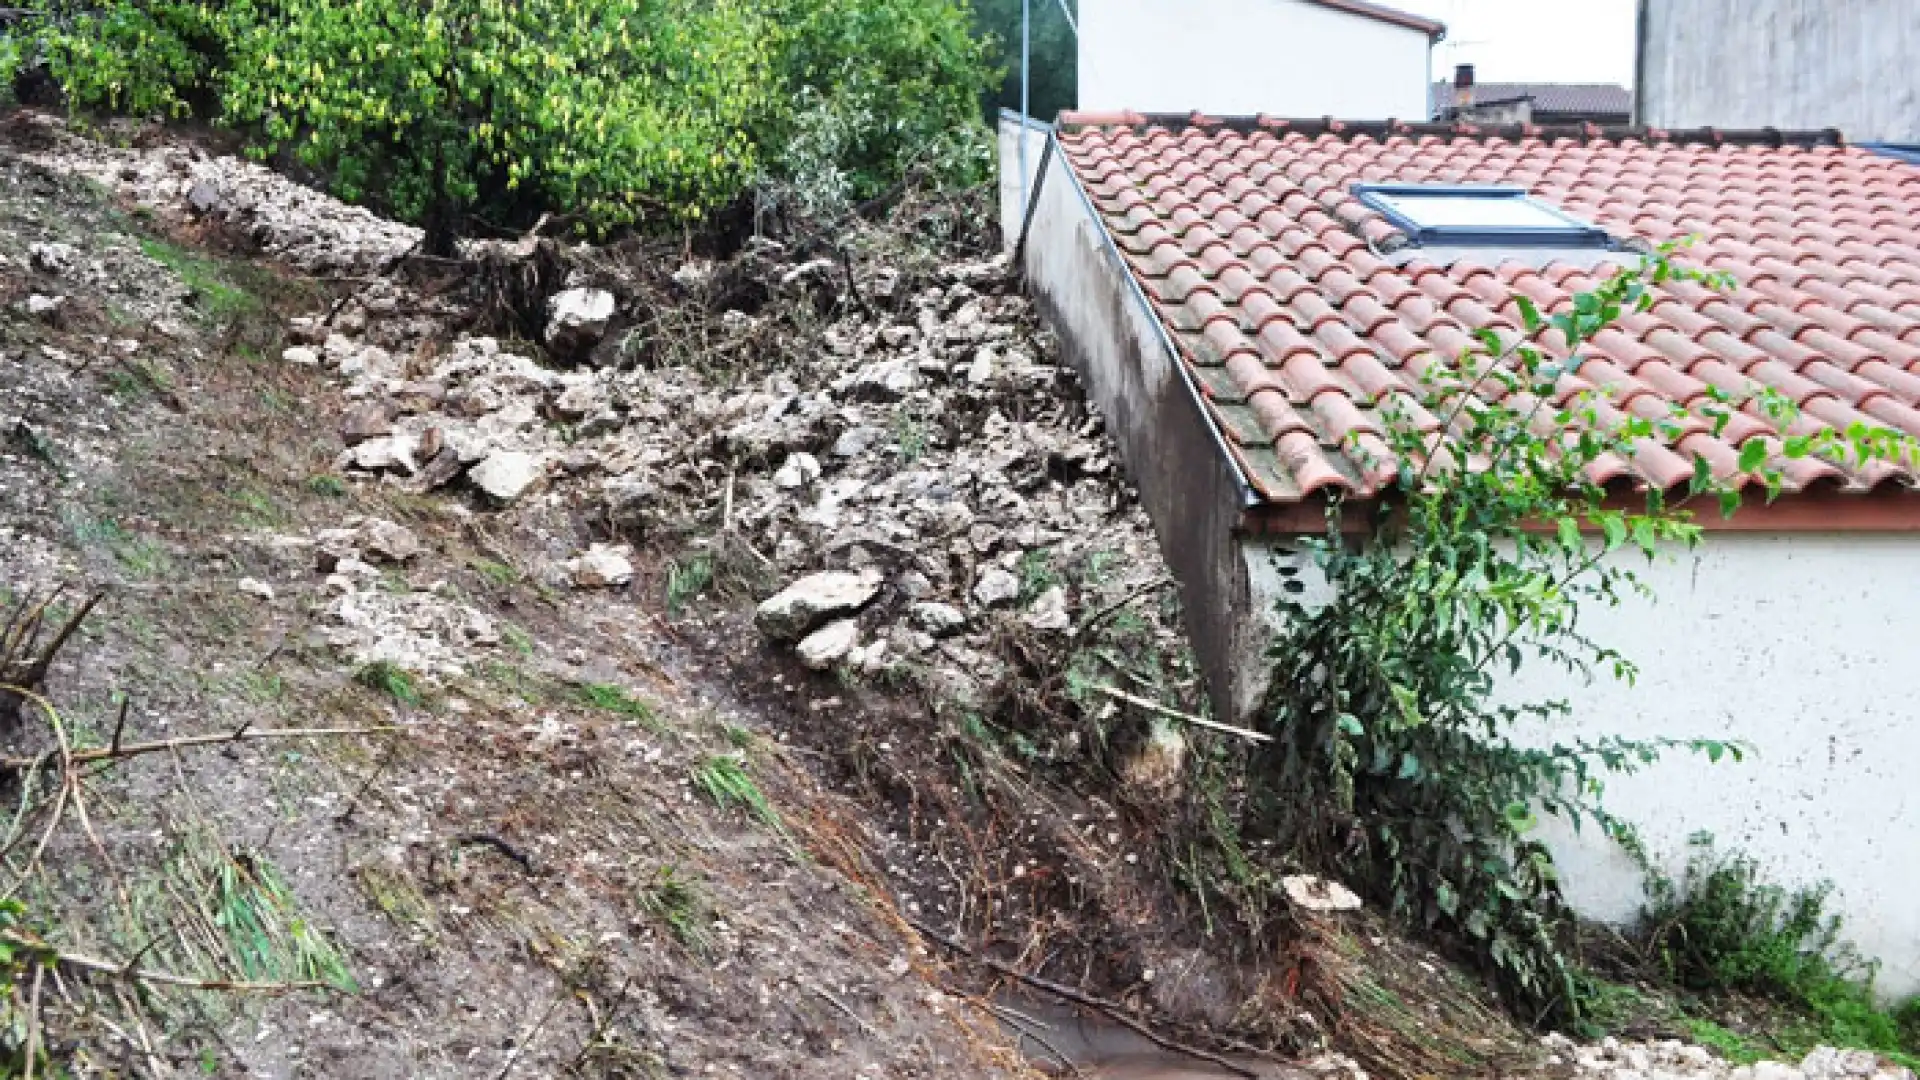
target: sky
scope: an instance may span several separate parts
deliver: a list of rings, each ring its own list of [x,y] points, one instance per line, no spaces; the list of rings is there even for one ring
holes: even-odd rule
[[[1433,65],[1436,78],[1450,79],[1456,63],[1474,63],[1478,81],[1611,82],[1631,87],[1634,74],[1635,0],[1383,0],[1388,6],[1444,21],[1448,35],[1434,50]]]

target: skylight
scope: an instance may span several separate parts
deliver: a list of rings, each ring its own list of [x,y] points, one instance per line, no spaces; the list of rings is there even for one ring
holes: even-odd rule
[[[1365,204],[1377,210],[1419,244],[1435,246],[1489,246],[1608,247],[1611,241],[1606,232],[1535,199],[1518,187],[1402,184],[1398,185],[1354,185],[1353,192]]]

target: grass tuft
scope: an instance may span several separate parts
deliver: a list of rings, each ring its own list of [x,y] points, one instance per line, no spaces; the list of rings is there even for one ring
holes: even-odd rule
[[[330,498],[341,498],[347,494],[347,485],[342,477],[329,473],[317,473],[308,478],[306,484],[308,490],[314,494]]]
[[[710,929],[714,916],[712,904],[697,884],[678,874],[674,865],[662,866],[654,877],[638,894],[637,903],[642,912],[662,923],[677,942],[694,954],[704,957],[710,954],[713,944]]]
[[[417,706],[423,702],[423,695],[412,675],[391,661],[376,661],[365,665],[356,672],[354,678],[359,684],[389,697],[402,705]]]
[[[172,270],[192,292],[194,303],[205,316],[217,323],[228,323],[261,310],[263,306],[260,298],[230,282],[220,263],[192,253],[175,244],[159,239],[141,240],[142,253]]]
[[[1873,982],[1876,968],[1841,939],[1842,919],[1827,913],[1830,884],[1790,890],[1763,881],[1757,861],[1746,855],[1716,853],[1710,835],[1697,834],[1683,878],[1677,883],[1659,872],[1649,875],[1645,925],[1651,928],[1649,945],[1665,976],[1680,987],[1706,994],[1739,994],[1778,1002],[1799,1016],[1767,1030],[1767,1037],[1780,1050],[1799,1056],[1822,1044],[1876,1052],[1911,1068],[1920,1064],[1920,998],[1891,1010],[1877,1002]],[[1745,1057],[1735,1044],[1745,1037],[1695,1019],[1696,1037],[1725,1047],[1730,1057]]]
[[[777,812],[738,759],[728,755],[709,755],[698,764],[693,773],[694,785],[721,810],[741,809],[762,822],[777,829],[783,825]]]
[[[676,560],[669,565],[666,589],[666,603],[670,617],[678,617],[692,600],[703,594],[712,586],[714,579],[714,561],[712,555],[705,553],[690,555],[684,562]]]
[[[615,684],[589,683],[580,685],[577,692],[580,701],[587,706],[627,718],[656,733],[664,734],[668,729],[651,706]]]

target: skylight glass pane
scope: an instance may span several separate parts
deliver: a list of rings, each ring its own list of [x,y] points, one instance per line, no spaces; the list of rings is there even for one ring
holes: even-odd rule
[[[1425,229],[1540,229],[1565,230],[1579,227],[1522,197],[1514,196],[1473,196],[1454,194],[1415,195],[1378,193],[1375,197],[1384,209],[1390,209]]]

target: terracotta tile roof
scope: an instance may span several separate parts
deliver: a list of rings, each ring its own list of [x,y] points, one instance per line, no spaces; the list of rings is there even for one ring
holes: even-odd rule
[[[1632,113],[1632,91],[1625,86],[1609,83],[1511,83],[1484,82],[1475,84],[1472,89],[1474,105],[1487,105],[1530,99],[1536,116],[1546,114],[1604,116],[1619,116],[1623,123]],[[1456,89],[1451,81],[1437,81],[1431,87],[1432,109],[1437,115],[1455,107]]]
[[[1920,168],[1840,144],[1838,134],[1603,132],[1596,128],[1483,132],[1469,127],[1063,114],[1060,146],[1177,345],[1248,482],[1267,503],[1293,503],[1319,492],[1374,496],[1394,480],[1381,438],[1383,401],[1408,403],[1425,358],[1467,350],[1474,330],[1518,331],[1517,292],[1554,311],[1610,273],[1612,263],[1542,252],[1531,263],[1499,254],[1432,262],[1348,189],[1356,182],[1431,182],[1515,185],[1620,237],[1659,242],[1698,235],[1686,259],[1732,273],[1739,286],[1725,295],[1682,281],[1661,288],[1651,310],[1627,316],[1591,344],[1577,376],[1562,376],[1564,393],[1604,386],[1618,412],[1659,418],[1677,401],[1698,417],[1712,385],[1738,394],[1759,382],[1782,391],[1803,409],[1794,432],[1860,422],[1920,436]],[[1782,434],[1752,405],[1716,436],[1705,419],[1670,443],[1649,439],[1627,460],[1603,462],[1597,479],[1626,486],[1684,487],[1698,455],[1732,479],[1743,443]],[[1916,482],[1902,467],[1778,459],[1789,492],[1818,487],[1857,491]],[[1598,258],[1637,263],[1629,251]]]

